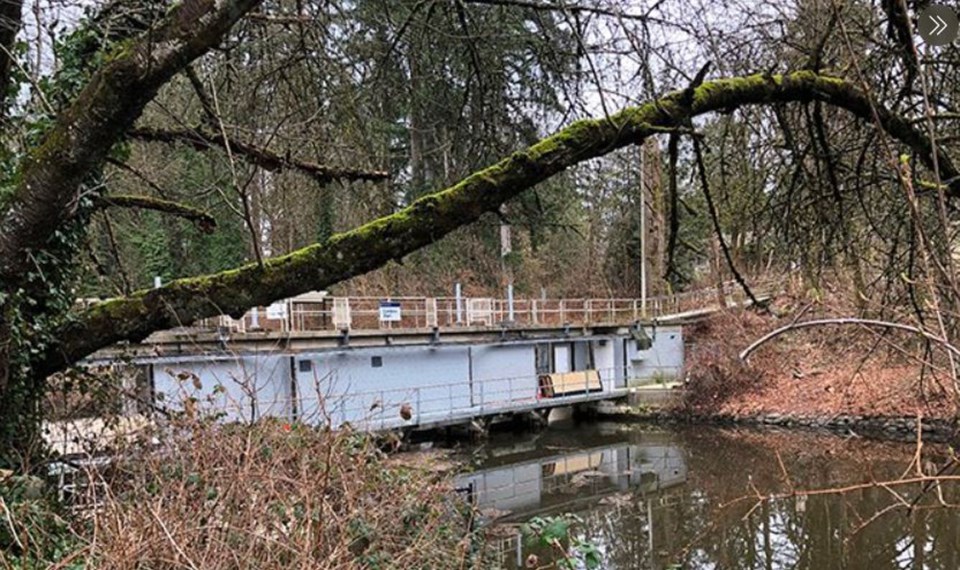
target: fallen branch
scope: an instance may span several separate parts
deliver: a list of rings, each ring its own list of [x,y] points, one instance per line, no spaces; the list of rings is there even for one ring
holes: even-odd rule
[[[899,323],[869,319],[853,318],[836,318],[832,319],[823,319],[791,323],[768,333],[750,345],[739,354],[740,360],[746,361],[753,352],[767,342],[783,334],[796,330],[821,326],[840,326],[853,325],[884,328],[909,332],[920,335],[933,342],[941,345],[955,355],[960,357],[960,350],[945,339],[913,326]]]

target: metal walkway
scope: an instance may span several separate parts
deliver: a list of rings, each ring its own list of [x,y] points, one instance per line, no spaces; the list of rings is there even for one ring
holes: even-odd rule
[[[542,299],[474,297],[336,297],[321,293],[309,293],[264,307],[255,307],[239,319],[223,316],[200,321],[194,328],[239,333],[258,331],[285,333],[312,332],[432,330],[495,328],[545,328],[623,325],[637,322],[676,321],[686,316],[694,317],[720,310],[722,298],[728,307],[746,305],[749,301],[743,291],[736,283],[728,282],[719,287],[645,299],[629,298],[600,298]],[[772,283],[761,283],[753,287],[756,298],[768,298],[774,287]]]

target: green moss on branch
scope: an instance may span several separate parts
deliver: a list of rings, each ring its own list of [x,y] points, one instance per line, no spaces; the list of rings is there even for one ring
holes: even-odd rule
[[[471,175],[451,187],[419,199],[405,209],[287,255],[267,260],[263,266],[250,265],[217,274],[175,281],[166,286],[97,305],[83,313],[61,331],[59,351],[48,356],[51,371],[121,340],[139,341],[150,333],[218,314],[239,315],[248,308],[331,285],[372,270],[438,240],[463,225],[469,224],[527,189],[580,162],[644,140],[648,135],[685,126],[691,117],[751,105],[817,100],[846,110],[867,121],[878,119],[881,127],[931,165],[932,159],[930,142],[903,119],[879,107],[872,106],[866,95],[845,80],[805,71],[784,75],[756,75],[707,81],[695,88],[691,99],[683,90],[601,120],[581,120],[529,147]],[[958,176],[948,157],[941,155],[938,163],[946,180]],[[960,195],[960,184],[951,187],[951,194]]]

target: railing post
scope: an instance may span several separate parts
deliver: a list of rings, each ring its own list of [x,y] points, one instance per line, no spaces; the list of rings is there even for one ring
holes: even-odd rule
[[[462,324],[463,320],[462,318],[463,314],[463,307],[462,290],[461,285],[458,281],[455,285],[456,314],[456,324],[458,325]]]

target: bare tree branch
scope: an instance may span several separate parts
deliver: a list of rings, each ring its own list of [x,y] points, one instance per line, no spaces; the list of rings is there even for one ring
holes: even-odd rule
[[[636,14],[582,4],[569,4],[562,2],[555,3],[524,0],[463,0],[467,3],[474,4],[523,8],[533,10],[554,12],[563,11],[571,13],[584,13],[616,18],[626,20],[632,20],[644,22],[657,21],[648,14]]]
[[[708,210],[715,232],[728,267],[739,285],[751,302],[753,307],[765,307],[755,296],[735,264],[727,242],[723,235],[718,213],[711,194],[700,141],[694,136],[692,140],[699,178],[706,202]]]
[[[331,167],[312,162],[295,159],[257,146],[218,134],[204,132],[198,129],[190,130],[176,130],[141,127],[130,130],[129,136],[144,141],[187,144],[198,150],[207,150],[215,147],[226,149],[228,146],[233,153],[258,166],[270,171],[289,169],[299,170],[315,179],[319,184],[327,184],[334,180],[377,181],[389,178],[390,174],[385,171],[352,169]]]
[[[796,322],[786,325],[768,333],[750,345],[738,355],[741,360],[747,360],[752,353],[764,344],[777,337],[788,332],[806,328],[828,326],[841,326],[852,325],[884,328],[904,331],[920,335],[926,339],[942,346],[956,356],[960,356],[960,350],[945,339],[917,327],[900,323],[877,320],[856,318],[834,318]]]
[[[109,196],[98,196],[93,198],[96,207],[102,209],[115,207],[152,210],[180,217],[195,222],[204,233],[212,233],[216,226],[216,221],[210,214],[197,208],[176,202],[146,196],[132,195],[113,195]]]
[[[52,234],[74,215],[82,182],[102,164],[111,148],[122,138],[162,86],[191,62],[219,43],[237,21],[260,0],[185,0],[174,6],[163,20],[136,41],[122,43],[107,58],[108,63],[96,72],[74,101],[59,116],[42,141],[24,162],[18,184],[7,203],[0,222],[0,281],[6,285],[19,283],[30,264],[30,253],[44,247]]]
[[[0,0],[0,119],[6,118],[7,108],[7,95],[10,91],[10,85],[14,63],[14,54],[16,38],[21,26],[23,5],[22,0]]]

